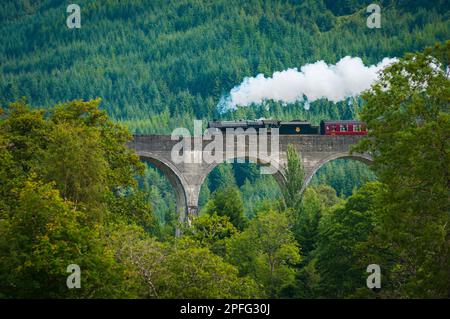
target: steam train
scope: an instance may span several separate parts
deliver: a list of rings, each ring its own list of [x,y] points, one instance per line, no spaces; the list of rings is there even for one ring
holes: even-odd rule
[[[356,120],[322,120],[319,126],[313,126],[310,122],[299,120],[288,121],[272,120],[267,120],[263,119],[261,120],[217,121],[212,121],[208,122],[208,128],[217,129],[225,133],[227,129],[234,129],[241,128],[245,130],[249,128],[253,128],[257,131],[260,129],[265,128],[269,133],[272,128],[279,128],[279,135],[363,135],[367,134],[366,126],[364,122]]]

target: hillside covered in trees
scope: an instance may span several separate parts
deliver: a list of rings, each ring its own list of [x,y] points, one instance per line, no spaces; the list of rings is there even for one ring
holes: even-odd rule
[[[135,134],[169,133],[176,127],[192,127],[193,118],[208,120],[216,118],[238,119],[275,118],[288,120],[305,119],[317,124],[322,119],[357,119],[361,103],[360,99],[352,98],[336,103],[321,99],[312,103],[308,111],[301,102],[287,105],[272,101],[223,113],[217,107],[222,98],[245,78],[262,74],[270,76],[275,72],[322,60],[332,65],[345,56],[360,57],[366,65],[376,64],[386,57],[401,57],[404,53],[421,50],[428,45],[450,38],[450,15],[446,1],[381,1],[382,15],[382,29],[369,29],[366,25],[368,1],[359,0],[337,1],[219,0],[215,1],[193,0],[168,1],[162,0],[134,1],[79,1],[82,22],[80,29],[68,29],[66,25],[66,2],[57,0],[37,1],[7,1],[0,3],[2,23],[0,27],[0,107],[26,96],[30,105],[44,108],[64,101],[101,98],[103,102],[100,107],[106,110],[111,118],[124,124]],[[374,178],[361,164],[343,160],[325,166],[312,181],[331,184],[340,195],[349,196],[353,189]],[[243,187],[245,180],[238,176],[244,174],[253,185],[241,190],[246,198],[252,197],[256,186],[262,194],[260,198],[269,198],[260,185],[264,184],[248,169],[244,171],[235,167],[232,172],[238,180],[237,186]],[[225,175],[208,181],[203,192],[203,202],[207,201],[211,192],[218,188]],[[168,193],[159,187],[154,201],[160,214],[167,210],[165,203]],[[274,181],[269,181],[271,194],[278,192]]]
[[[67,29],[67,2],[56,0],[8,0],[0,2],[0,265],[0,298],[393,298],[450,297],[449,166],[450,161],[449,92],[450,12],[447,1],[401,0],[381,0],[382,28],[370,30],[366,25],[368,1],[296,0],[219,0],[135,1],[131,0],[77,1],[81,9],[81,29]],[[369,136],[354,150],[372,153],[375,162],[371,170],[353,160],[336,160],[319,170],[302,198],[298,191],[302,178],[301,155],[289,148],[286,187],[279,188],[272,176],[261,176],[256,164],[222,164],[210,173],[201,190],[201,214],[188,225],[179,224],[171,186],[158,170],[141,162],[125,145],[131,134],[168,134],[176,127],[192,127],[192,120],[259,118],[306,119],[316,124],[322,119],[362,119],[368,124]],[[383,71],[378,82],[364,94],[335,103],[320,98],[305,109],[303,101],[289,104],[268,100],[260,105],[238,106],[236,110],[221,112],[217,105],[246,77],[272,73],[323,60],[332,65],[345,56],[360,57],[366,65],[375,65],[386,57],[396,57],[400,60]],[[79,263],[83,274],[83,289],[66,289],[66,266]],[[367,264],[382,265],[382,290],[366,288]],[[174,237],[176,227],[182,230],[181,238]]]
[[[308,188],[303,197],[299,191],[303,178],[300,156],[293,147],[288,147],[285,186],[279,199],[263,202],[252,210],[254,216],[246,216],[240,191],[233,186],[222,187],[214,192],[199,217],[192,218],[191,224],[160,225],[147,199],[148,193],[139,189],[135,176],[144,176],[144,166],[124,143],[132,137],[123,127],[113,122],[98,107],[99,101],[62,103],[49,110],[31,108],[22,102],[11,103],[0,118],[0,298],[327,298],[449,298],[450,268],[450,204],[449,199],[450,137],[448,60],[450,45],[444,46],[406,57],[385,70],[380,81],[364,94],[365,103],[361,115],[371,130],[357,147],[357,151],[369,151],[374,157],[373,169],[379,181],[367,183],[346,199],[338,198],[333,188],[324,185]],[[79,289],[66,289],[66,266],[78,264],[82,270],[83,286]],[[374,290],[366,286],[367,265],[378,264],[382,270],[382,286]],[[183,236],[173,238],[173,226],[181,227]]]
[[[103,98],[102,106],[113,119],[124,121],[132,131],[140,133],[169,133],[175,127],[191,127],[193,118],[208,119],[223,117],[251,118],[274,117],[286,119],[305,118],[317,123],[320,119],[354,118],[358,110],[344,102],[335,105],[324,100],[314,102],[308,112],[299,105],[283,106],[279,103],[270,103],[265,107],[249,108],[233,114],[219,114],[216,107],[222,96],[248,76],[255,76],[260,73],[270,76],[274,72],[322,60],[333,64],[346,55],[362,58],[367,65],[376,64],[385,57],[402,57],[405,52],[414,52],[449,38],[450,20],[447,1],[410,1],[394,0],[380,1],[382,12],[382,29],[368,29],[366,8],[372,1],[356,0],[337,1],[219,0],[214,1],[196,0],[167,1],[163,0],[136,1],[132,0],[78,1],[81,9],[81,29],[68,29],[66,25],[66,2],[57,0],[35,1],[1,1],[0,52],[0,105],[5,105],[24,96],[28,97],[31,105],[46,107],[64,100]]]

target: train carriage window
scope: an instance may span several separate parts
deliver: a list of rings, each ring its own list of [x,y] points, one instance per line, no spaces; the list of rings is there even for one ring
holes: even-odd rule
[[[341,125],[340,130],[342,132],[347,132],[348,128],[347,129],[347,125]]]

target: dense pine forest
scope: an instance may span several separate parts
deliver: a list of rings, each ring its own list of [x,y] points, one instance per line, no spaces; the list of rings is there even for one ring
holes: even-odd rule
[[[334,104],[324,99],[312,103],[307,111],[300,102],[284,106],[278,102],[269,101],[264,105],[242,108],[234,112],[220,113],[217,106],[221,99],[245,77],[262,73],[269,76],[274,72],[322,60],[333,64],[346,55],[362,58],[367,65],[376,64],[385,57],[401,57],[406,52],[413,52],[449,38],[450,21],[447,1],[386,1],[382,1],[382,29],[369,29],[366,25],[366,8],[370,1],[192,1],[152,1],[78,1],[82,11],[82,28],[69,30],[65,25],[67,3],[63,1],[4,1],[0,4],[2,15],[0,58],[0,106],[26,96],[30,105],[44,107],[69,100],[102,98],[102,106],[114,120],[122,122],[134,133],[169,133],[176,127],[191,127],[193,118],[208,120],[219,118],[237,119],[274,118],[290,120],[300,118],[316,124],[322,119],[349,119],[358,117],[360,101],[352,99]],[[374,178],[361,164],[341,161],[319,171],[319,180],[333,186],[340,195],[350,196],[352,189]],[[218,182],[208,181],[209,188],[202,192],[206,197],[219,186]],[[272,181],[272,192],[277,192],[276,185]],[[251,172],[246,173],[252,183]]]
[[[409,298],[450,297],[450,206],[449,202],[450,136],[448,67],[450,56],[450,8],[447,0],[380,0],[382,28],[368,29],[366,8],[373,1],[291,0],[176,0],[131,0],[77,1],[81,9],[81,29],[68,29],[66,23],[68,2],[57,0],[1,1],[0,7],[0,298]],[[302,198],[295,189],[280,188],[272,176],[260,175],[258,164],[221,164],[209,175],[201,190],[199,215],[189,226],[178,223],[173,189],[164,175],[149,164],[143,163],[124,146],[133,134],[170,134],[175,127],[191,127],[194,120],[259,118],[304,119],[316,125],[323,119],[363,119],[371,133],[355,150],[372,152],[375,164],[370,169],[361,163],[343,159],[330,162],[317,172]],[[379,81],[361,95],[335,103],[323,98],[309,104],[298,102],[288,104],[270,100],[224,112],[218,106],[244,78],[295,68],[321,60],[333,65],[345,56],[359,57],[367,65],[375,65],[387,56],[400,61],[383,71]],[[301,155],[290,149],[286,176],[293,186],[302,180]],[[66,289],[66,266],[79,263],[83,274],[83,289]],[[367,289],[368,264],[382,265],[383,289]],[[182,230],[183,236],[174,238],[176,227]]]
[[[24,96],[28,97],[31,105],[45,107],[59,102],[80,99],[103,98],[102,106],[113,119],[125,122],[134,133],[170,133],[174,127],[191,127],[193,118],[208,119],[221,117],[258,118],[262,116],[286,119],[300,118],[311,120],[316,123],[321,119],[353,118],[358,110],[343,103],[335,105],[324,100],[313,103],[309,112],[295,104],[284,108],[280,103],[274,103],[265,108],[244,109],[236,114],[218,114],[217,108],[220,98],[247,76],[270,75],[274,72],[322,60],[333,64],[346,55],[361,57],[366,64],[376,64],[385,57],[402,57],[405,52],[416,52],[436,42],[448,40],[450,19],[447,1],[382,1],[382,29],[369,29],[366,25],[366,7],[372,2],[362,0],[330,1],[268,1],[255,0],[247,1],[159,0],[137,1],[131,0],[77,1],[81,8],[82,24],[80,29],[67,29],[66,1],[51,0],[47,1],[1,1],[2,20],[0,42],[0,92],[0,106]]]

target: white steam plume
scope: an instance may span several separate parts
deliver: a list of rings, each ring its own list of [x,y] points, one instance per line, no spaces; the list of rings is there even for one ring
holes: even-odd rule
[[[234,109],[238,106],[248,106],[252,104],[260,104],[267,100],[272,100],[284,103],[292,103],[305,100],[311,102],[321,98],[325,98],[332,102],[336,102],[344,100],[348,97],[354,97],[359,95],[363,91],[370,88],[373,82],[378,79],[378,72],[387,66],[399,60],[395,58],[384,58],[379,64],[365,67],[360,57],[354,57],[346,56],[334,65],[328,65],[323,60],[302,66],[299,72],[296,67],[279,72],[275,72],[272,76],[267,78],[262,74],[252,77],[246,77],[239,86],[233,88],[227,98],[223,98],[219,104],[219,108],[223,111]]]

